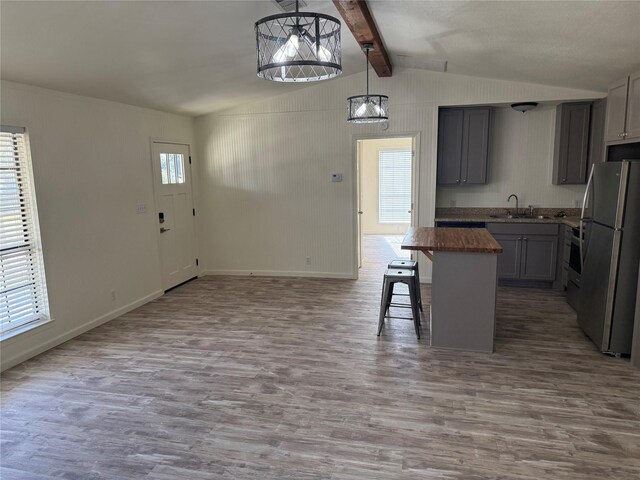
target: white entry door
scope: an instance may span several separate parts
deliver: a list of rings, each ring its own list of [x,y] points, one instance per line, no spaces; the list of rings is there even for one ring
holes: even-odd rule
[[[155,200],[161,260],[163,289],[167,290],[196,276],[197,270],[195,227],[195,211],[193,206],[192,183],[189,145],[153,142],[153,167]]]

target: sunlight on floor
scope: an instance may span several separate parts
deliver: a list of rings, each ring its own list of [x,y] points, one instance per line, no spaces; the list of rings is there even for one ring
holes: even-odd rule
[[[392,236],[382,236],[387,243],[393,250],[397,257],[402,258],[410,258],[410,251],[405,250],[401,250],[401,244],[404,237],[397,235]]]

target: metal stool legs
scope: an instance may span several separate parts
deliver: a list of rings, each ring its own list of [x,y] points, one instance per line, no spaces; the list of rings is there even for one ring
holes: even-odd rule
[[[384,281],[381,299],[378,328],[377,335],[380,335],[388,311],[391,306],[403,308],[411,308],[415,332],[418,339],[420,338],[419,325],[420,327],[420,318],[418,298],[418,288],[414,271],[407,269],[398,269],[394,270],[387,270],[384,275]],[[403,283],[408,286],[410,301],[410,306],[405,304],[393,304],[392,299],[394,295],[402,295],[400,294],[394,294],[394,287],[396,283]]]

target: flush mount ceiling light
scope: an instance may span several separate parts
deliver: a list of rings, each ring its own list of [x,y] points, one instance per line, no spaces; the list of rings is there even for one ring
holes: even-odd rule
[[[272,15],[264,18],[255,23],[257,50],[257,75],[264,79],[281,82],[305,82],[329,79],[341,74],[341,48],[340,21],[328,15],[316,13],[299,13],[297,0],[295,12]]]
[[[369,94],[369,78],[368,74],[369,58],[369,52],[374,49],[372,44],[363,44],[362,49],[366,55],[366,95],[354,96],[348,98],[348,122],[355,123],[375,123],[388,121],[388,97],[384,95],[373,94]]]
[[[511,104],[511,108],[515,110],[523,113],[531,110],[535,108],[538,104],[537,102],[520,102],[522,103],[517,103]]]

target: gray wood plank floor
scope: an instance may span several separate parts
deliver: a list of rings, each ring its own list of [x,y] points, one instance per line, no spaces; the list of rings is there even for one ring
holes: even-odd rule
[[[375,337],[382,271],[393,253],[381,237],[365,237],[365,258],[360,281],[282,278],[206,277],[187,284],[138,309],[2,374],[1,458],[0,479],[340,479],[640,479],[640,373],[626,361],[601,355],[576,326],[575,315],[559,292],[530,289],[499,288],[496,353],[463,353],[429,349],[428,322],[423,322],[422,340],[416,341],[411,320],[388,320],[381,337]],[[423,286],[424,303],[429,304],[429,287]]]

